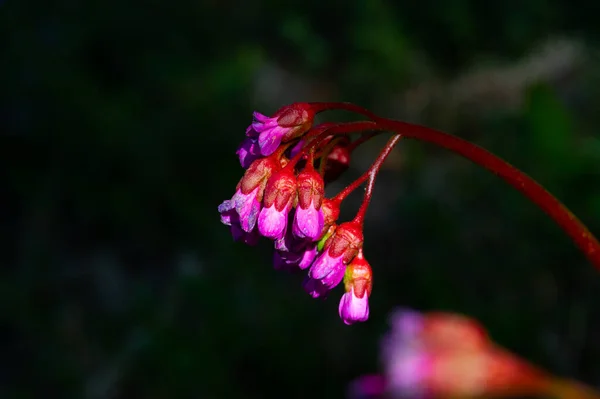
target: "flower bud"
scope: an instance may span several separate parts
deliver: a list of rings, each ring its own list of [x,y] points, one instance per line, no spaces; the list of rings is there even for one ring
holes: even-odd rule
[[[291,170],[286,169],[282,169],[271,176],[268,181],[264,192],[263,207],[258,218],[258,224],[259,232],[264,236],[275,240],[284,238],[287,229],[288,215],[292,207],[296,194],[296,178]]]
[[[258,144],[262,155],[267,156],[273,153],[279,146],[282,142],[286,142],[301,136],[311,128],[314,118],[315,112],[309,104],[305,103],[293,103],[295,104],[283,107],[277,111],[273,117],[268,117],[257,112],[254,113],[254,122],[247,128],[246,135],[250,137],[258,137]]]
[[[362,226],[353,222],[346,222],[339,225],[330,239],[326,244],[327,251],[331,257],[336,258],[341,257],[345,265],[349,263],[357,254],[363,243],[363,237]]]
[[[323,202],[324,188],[324,183],[319,173],[310,165],[298,175],[298,203],[294,219],[293,228],[294,235],[299,238],[305,238],[315,242],[322,234],[324,223],[324,216],[321,207]]]
[[[346,293],[342,296],[339,306],[339,315],[345,324],[352,324],[359,321],[367,321],[369,314],[369,308],[368,299],[371,293],[372,287],[372,273],[370,265],[365,259],[361,249],[346,269],[344,277],[344,284]]]
[[[323,253],[314,262],[309,272],[309,277],[313,279],[320,280],[328,289],[332,289],[339,284],[344,276],[346,266],[356,255],[362,246],[363,240],[363,235],[361,226],[352,222],[345,222],[338,226],[330,238],[326,241]]]
[[[280,169],[279,162],[271,157],[257,159],[251,164],[238,184],[238,189],[240,189],[243,194],[247,194],[254,190],[257,187],[262,187],[260,199],[262,199],[262,192],[264,189],[268,180],[273,173]]]

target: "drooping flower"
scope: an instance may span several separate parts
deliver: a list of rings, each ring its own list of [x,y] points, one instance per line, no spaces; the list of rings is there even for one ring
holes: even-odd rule
[[[293,232],[296,237],[308,239],[312,241],[316,241],[321,237],[324,225],[324,216],[321,207],[323,202],[324,190],[324,183],[322,178],[312,165],[307,165],[305,169],[298,175],[298,203],[293,224]]]
[[[260,236],[256,228],[252,228],[250,232],[244,230],[241,225],[239,215],[235,208],[235,202],[232,200],[226,200],[217,208],[221,214],[221,222],[230,227],[234,241],[241,241],[248,245],[255,245],[258,243]]]
[[[226,200],[219,205],[218,210],[221,214],[221,219],[222,223],[230,226],[234,223],[239,224],[243,231],[247,232],[251,232],[254,228],[260,209],[260,200],[259,198],[260,190],[258,186],[247,194],[242,193],[241,189],[238,189],[231,200]]]
[[[335,231],[325,244],[324,251],[315,261],[309,271],[309,277],[313,279],[318,280],[328,289],[332,289],[340,283],[344,277],[346,266],[356,255],[362,246],[363,238],[362,227],[353,222],[346,222],[339,225]]]
[[[259,232],[264,236],[273,240],[282,239],[286,234],[288,222],[288,216],[293,204],[296,193],[296,178],[293,172],[285,168],[271,176],[266,185],[263,204],[264,206],[259,215],[258,222]]]
[[[369,306],[368,299],[371,293],[372,287],[372,272],[369,264],[364,257],[361,248],[358,253],[346,269],[344,277],[344,284],[346,293],[342,296],[339,306],[339,314],[344,323],[349,325],[358,322],[362,322],[367,320],[369,316]]]
[[[223,201],[218,207],[222,223],[232,227],[232,234],[237,227],[246,233],[251,233],[255,228],[261,207],[261,203],[267,180],[278,167],[277,163],[273,160],[269,158],[261,158],[252,163],[238,184],[236,191],[231,199]],[[254,238],[245,239],[235,232],[234,237],[245,242],[255,242]]]
[[[315,113],[311,106],[305,103],[296,103],[291,105],[283,107],[275,113],[274,117],[269,117],[254,111],[254,117],[255,121],[247,128],[246,135],[250,137],[257,137],[261,155],[268,156],[278,148],[282,141],[285,142],[300,136],[309,130],[312,125]]]

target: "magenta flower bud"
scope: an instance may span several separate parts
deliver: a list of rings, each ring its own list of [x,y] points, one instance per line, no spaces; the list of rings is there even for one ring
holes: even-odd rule
[[[324,286],[329,290],[331,290],[341,282],[345,273],[346,266],[343,262],[343,256],[332,257],[329,250],[324,250],[326,251],[316,259],[309,271],[308,276],[313,279],[321,281]]]
[[[324,225],[324,215],[321,207],[323,202],[324,188],[324,183],[319,173],[315,171],[312,165],[308,165],[298,176],[298,204],[295,215],[293,226],[293,232],[296,237],[301,238],[305,238],[314,241],[318,240],[322,236]]]
[[[321,209],[317,210],[312,202],[311,203],[308,208],[304,209],[299,206],[297,207],[292,228],[294,235],[299,238],[305,238],[314,241],[318,240],[322,234],[324,222],[324,217]]]
[[[346,292],[341,298],[339,305],[339,315],[343,322],[348,325],[358,322],[363,322],[367,320],[369,316],[369,311],[368,296],[364,294],[362,298],[358,298],[355,294],[352,288],[350,292]]]
[[[361,249],[346,269],[344,277],[344,282],[346,293],[342,296],[339,306],[339,314],[344,323],[349,325],[358,322],[367,321],[369,314],[369,306],[368,301],[372,288],[372,271],[370,266],[364,257]]]
[[[331,289],[338,285],[344,276],[346,265],[352,261],[362,246],[363,239],[363,235],[361,226],[353,222],[347,222],[339,225],[335,231],[325,244],[324,251],[315,261],[309,272],[309,277],[322,281],[325,286]]]
[[[268,181],[264,193],[263,208],[259,215],[258,225],[259,231],[265,237],[276,240],[284,238],[287,230],[288,220],[288,216],[293,204],[296,193],[296,178],[291,170],[283,169],[278,172],[274,173]]]
[[[260,148],[256,139],[251,138],[247,138],[242,141],[236,152],[239,158],[241,166],[246,170],[256,159],[262,158],[262,154],[260,152]]]
[[[257,112],[254,112],[254,121],[246,131],[246,135],[250,137],[258,137],[258,142],[261,154],[267,156],[271,154],[278,148],[282,141],[285,142],[301,136],[309,130],[312,125],[315,113],[310,105],[305,103],[296,103],[291,105],[283,107],[275,113],[274,117],[268,117]]]
[[[279,161],[270,157],[258,159],[251,163],[239,183],[237,188],[240,189],[243,194],[247,194],[252,191],[257,187],[260,187],[260,194],[258,198],[260,202],[262,199],[262,194],[270,176],[281,168]]]
[[[277,210],[274,202],[270,207],[266,207],[261,210],[258,220],[258,227],[260,234],[267,238],[275,240],[283,238],[286,234],[288,221],[288,214],[291,208],[291,205],[286,207],[281,210]]]
[[[241,227],[244,231],[249,232],[254,228],[261,206],[258,197],[260,193],[260,187],[256,187],[254,190],[247,194],[243,194],[239,188],[231,199],[234,204],[237,214],[238,212]]]

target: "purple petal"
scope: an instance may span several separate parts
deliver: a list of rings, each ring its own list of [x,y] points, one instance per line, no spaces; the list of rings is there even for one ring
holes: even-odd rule
[[[221,215],[221,222],[226,225],[231,226],[233,220],[235,220],[237,216],[235,209],[235,205],[233,201],[229,200],[226,200],[218,206],[218,210]]]
[[[290,129],[278,127],[273,127],[265,130],[261,132],[258,138],[258,143],[260,147],[261,155],[266,156],[271,155],[279,146],[284,135]]]
[[[254,138],[258,137],[259,134],[260,133],[254,130],[252,125],[251,125],[247,127],[246,132],[246,136],[252,138]]]
[[[250,194],[243,194],[239,189],[231,200],[235,202],[236,210],[239,216],[241,226],[244,231],[249,232],[254,228],[261,207],[257,197],[260,187],[256,187]]]
[[[269,119],[273,119],[256,111],[253,112],[253,117],[256,121],[264,123],[268,121]]]
[[[256,139],[246,138],[240,145],[235,153],[238,155],[241,166],[246,169],[257,159],[263,157],[260,153],[260,148]]]
[[[315,244],[309,245],[302,254],[301,258],[298,264],[298,267],[303,270],[311,266],[318,252],[316,242]]]

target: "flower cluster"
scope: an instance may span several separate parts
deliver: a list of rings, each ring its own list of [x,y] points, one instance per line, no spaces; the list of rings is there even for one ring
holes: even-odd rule
[[[274,242],[274,267],[279,270],[309,270],[302,286],[312,298],[326,297],[329,292],[343,281],[346,292],[341,299],[338,313],[346,324],[367,320],[369,313],[368,299],[372,288],[372,274],[370,266],[364,257],[362,248],[363,244],[362,218],[338,224],[340,208],[344,195],[325,198],[325,183],[334,180],[348,168],[351,153],[350,142],[346,135],[335,135],[330,129],[336,125],[329,123],[312,126],[316,111],[311,104],[297,103],[281,108],[270,118],[255,111],[253,122],[246,131],[246,136],[236,152],[245,171],[232,198],[221,203],[218,208],[222,223],[230,227],[234,240],[254,246],[262,236]]]

